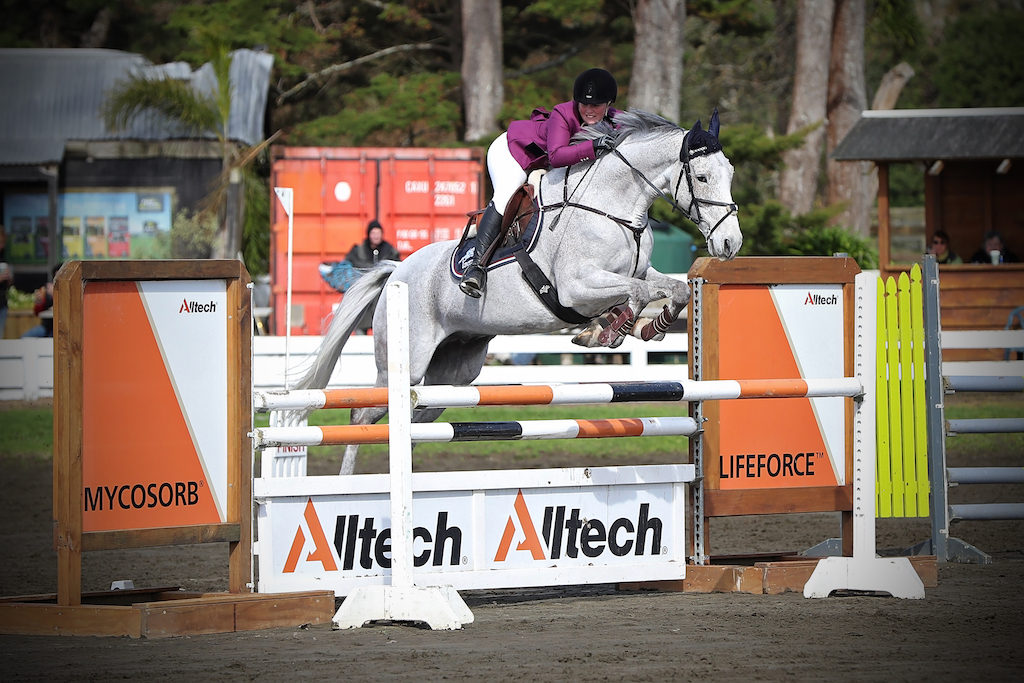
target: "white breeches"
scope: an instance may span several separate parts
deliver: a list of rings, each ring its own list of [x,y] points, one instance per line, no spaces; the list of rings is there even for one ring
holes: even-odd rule
[[[527,181],[527,174],[511,154],[507,141],[507,133],[503,133],[491,143],[487,153],[487,166],[493,189],[492,200],[499,214],[504,214],[508,203],[515,191]]]

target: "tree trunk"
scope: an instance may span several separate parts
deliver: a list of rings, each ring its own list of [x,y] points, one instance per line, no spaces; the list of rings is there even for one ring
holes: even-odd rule
[[[872,110],[890,110],[894,108],[899,96],[906,84],[915,74],[913,68],[905,62],[901,62],[889,70],[883,77],[872,101]]]
[[[892,68],[884,75],[872,101],[872,110],[890,110],[894,108],[901,92],[907,82],[915,73],[912,67],[905,62],[901,62]],[[878,165],[871,163],[865,193],[870,197],[877,197],[879,190],[879,174]],[[881,250],[880,252],[880,262],[886,265],[887,261],[881,261]]]
[[[501,13],[501,3],[497,0],[462,0],[462,22],[463,44],[461,72],[466,127],[463,140],[470,141],[477,140],[494,132],[497,128],[497,121],[504,95],[502,74],[503,62]]]
[[[828,101],[828,150],[830,154],[857,122],[866,106],[864,61],[865,0],[837,0],[836,13],[833,32]],[[830,204],[844,203],[847,207],[833,219],[836,224],[848,226],[855,235],[868,236],[870,231],[870,211],[875,197],[868,188],[871,168],[870,162],[839,162],[829,159],[827,163],[828,179],[828,200]]]
[[[100,48],[104,46],[108,37],[113,16],[113,12],[110,7],[103,7],[97,14],[88,30],[82,34],[80,48]]]
[[[684,28],[686,13],[685,2],[681,0],[638,0],[634,15],[635,34],[634,61],[629,87],[629,103],[631,107],[658,114],[677,123],[680,113],[682,76],[683,72]]]
[[[821,125],[808,133],[802,146],[785,152],[783,158],[785,165],[780,178],[779,197],[781,202],[791,213],[802,214],[811,210],[816,195],[822,148],[826,133],[826,112],[829,82],[828,69],[834,9],[832,0],[799,0],[797,9],[796,54],[792,106],[787,128],[787,135],[814,124]]]

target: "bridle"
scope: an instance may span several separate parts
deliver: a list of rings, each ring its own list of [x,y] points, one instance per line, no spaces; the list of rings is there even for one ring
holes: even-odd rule
[[[699,124],[685,134],[678,157],[682,163],[676,182],[674,194],[670,196],[651,182],[644,173],[631,164],[629,160],[615,147],[611,150],[626,166],[672,206],[673,210],[677,211],[699,228],[701,224],[700,206],[722,206],[728,209],[707,233],[705,240],[708,244],[714,232],[729,217],[738,213],[738,205],[734,202],[725,202],[697,197],[694,188],[690,161],[695,158],[721,151],[722,147],[717,138],[701,129]],[[639,246],[642,233],[646,230],[647,224],[637,227],[629,220],[615,216],[598,209],[571,201],[568,186],[569,173],[565,172],[562,201],[538,207],[542,213],[553,210],[560,210],[569,207],[585,210],[606,218],[630,230],[637,244],[637,259],[639,259]],[[675,199],[684,176],[686,180],[691,199],[689,206],[684,208]],[[694,132],[700,146],[693,147],[691,137]],[[549,229],[554,229],[559,213]],[[597,164],[593,164],[587,170],[587,175]],[[583,184],[581,179],[576,188]]]
[[[707,233],[705,240],[709,243],[713,234],[726,219],[738,213],[738,205],[734,202],[725,202],[697,197],[694,188],[690,161],[696,157],[709,155],[722,149],[716,138],[705,136],[703,146],[691,150],[690,137],[692,130],[687,132],[680,149],[679,158],[682,163],[672,197],[667,194],[652,183],[643,172],[633,166],[616,147],[612,151],[623,163],[668,202],[671,206],[699,228],[702,220],[700,210],[701,205],[710,206],[722,206],[728,209]],[[685,176],[691,200],[689,206],[684,208],[674,199]]]

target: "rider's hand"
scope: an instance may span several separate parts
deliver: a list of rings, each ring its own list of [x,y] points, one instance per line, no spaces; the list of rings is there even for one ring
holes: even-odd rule
[[[611,151],[614,147],[614,141],[609,135],[601,135],[593,140],[593,144],[595,156],[599,158],[609,151]]]

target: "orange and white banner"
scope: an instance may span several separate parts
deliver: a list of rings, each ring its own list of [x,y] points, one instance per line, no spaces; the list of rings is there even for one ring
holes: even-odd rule
[[[845,375],[844,301],[842,285],[722,285],[719,292],[719,376],[727,379],[838,378]],[[721,489],[749,489],[836,486],[845,484],[845,398],[785,398],[721,402],[720,448],[719,457]]]
[[[227,391],[227,283],[222,280],[196,281],[99,281],[86,283],[83,301],[83,463],[83,531],[94,531],[165,527],[226,522],[227,495],[228,400]]]

